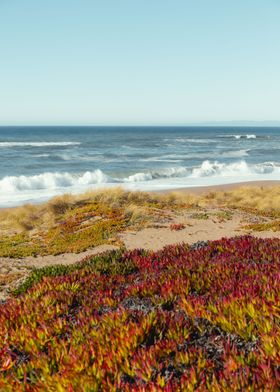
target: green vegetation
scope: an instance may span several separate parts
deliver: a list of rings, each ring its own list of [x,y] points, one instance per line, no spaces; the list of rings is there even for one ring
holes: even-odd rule
[[[204,212],[196,212],[192,214],[191,214],[190,218],[194,219],[203,220],[208,220],[209,218],[209,214],[208,214]]]
[[[223,210],[218,212],[217,212],[213,214],[220,222],[225,222],[223,221],[231,220],[233,216],[233,212],[231,211],[227,211]]]
[[[244,226],[245,229],[249,229],[255,231],[280,231],[280,221],[278,218],[277,220],[273,220],[268,222],[256,223],[251,224],[247,225]]]
[[[140,228],[154,220],[159,220],[176,210],[190,207],[190,201],[186,199],[175,198],[171,195],[154,195],[138,192],[126,192],[120,189],[92,193],[77,197],[67,195],[53,199],[49,203],[39,206],[26,206],[2,212],[1,228],[3,233],[0,237],[0,256],[7,257],[20,257],[51,254],[55,255],[68,252],[79,253],[95,246],[114,241],[116,234],[128,228]]]

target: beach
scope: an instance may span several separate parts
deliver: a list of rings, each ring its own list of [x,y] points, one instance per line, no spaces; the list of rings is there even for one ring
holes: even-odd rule
[[[269,188],[274,186],[279,186],[280,184],[280,180],[265,180],[261,181],[248,181],[217,185],[209,186],[203,186],[187,188],[182,188],[177,191],[181,192],[198,194],[209,193],[218,191],[222,191],[227,192],[227,191],[237,189],[241,187],[249,187],[268,188],[267,190],[269,191]],[[167,190],[163,192],[171,192]]]

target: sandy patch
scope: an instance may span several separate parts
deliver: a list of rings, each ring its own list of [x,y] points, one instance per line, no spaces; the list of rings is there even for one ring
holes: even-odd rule
[[[51,255],[32,257],[28,257],[19,259],[0,257],[0,301],[6,299],[9,294],[9,290],[16,286],[25,279],[33,268],[41,268],[45,266],[58,265],[64,265],[73,264],[88,256],[98,254],[110,250],[117,249],[117,247],[113,245],[108,245],[104,244],[78,254],[68,253],[55,256]]]
[[[262,238],[280,238],[280,232],[265,231],[259,232],[254,232],[251,230],[246,230],[241,227],[246,223],[251,222],[262,218],[260,218],[250,214],[237,211],[224,210],[230,212],[231,218],[223,218],[223,209],[210,209],[199,212],[195,211],[189,211],[173,217],[172,223],[181,223],[186,227],[178,231],[172,231],[169,224],[163,224],[161,228],[155,227],[146,228],[140,231],[133,231],[121,233],[119,237],[127,249],[141,248],[156,251],[165,246],[184,242],[190,244],[200,241],[217,240],[223,237],[230,237],[248,234]],[[196,216],[200,216],[199,220]]]

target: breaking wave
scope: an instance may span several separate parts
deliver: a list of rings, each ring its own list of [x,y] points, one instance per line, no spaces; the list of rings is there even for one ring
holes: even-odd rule
[[[4,148],[21,147],[45,147],[60,146],[64,146],[79,145],[82,143],[78,142],[0,142],[0,147]]]
[[[255,139],[258,137],[254,134],[249,134],[245,135],[234,135],[234,138],[237,139],[243,139],[241,138],[250,139]]]
[[[276,179],[280,179],[280,164],[273,162],[265,162],[260,164],[250,165],[244,161],[227,164],[216,161],[212,162],[206,159],[200,166],[192,167],[175,167],[159,170],[152,170],[144,172],[138,172],[127,176],[119,177],[115,177],[108,175],[99,169],[78,174],[66,172],[61,173],[57,172],[53,173],[49,172],[31,176],[6,176],[0,180],[0,195],[4,196],[22,194],[27,191],[34,192],[43,190],[50,191],[75,191],[97,185],[114,184],[124,185],[135,184],[139,184],[139,189],[149,183],[151,189],[156,189],[159,182],[166,190],[175,184],[171,182],[175,180],[176,186],[179,187],[194,185],[198,186],[203,184],[204,179],[209,179],[211,185],[211,179],[219,180],[223,184],[228,178],[235,182],[242,180],[261,179],[264,174],[267,180],[269,175],[273,175]]]
[[[232,135],[220,135],[220,137],[225,138],[233,138],[238,140],[241,139],[256,139],[257,137],[257,135],[253,134],[234,134]]]
[[[92,172],[88,171],[81,175],[69,173],[68,172],[62,173],[51,173],[49,172],[31,176],[7,176],[0,180],[0,193],[11,193],[20,192],[28,190],[40,190],[44,189],[51,190],[62,188],[71,188],[71,187],[88,185],[102,183],[106,183],[110,181],[115,182],[100,170],[96,170]]]

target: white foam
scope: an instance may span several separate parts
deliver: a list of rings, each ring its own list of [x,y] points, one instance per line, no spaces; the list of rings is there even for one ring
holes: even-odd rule
[[[176,138],[172,139],[173,138],[168,138],[164,139],[164,142],[168,142],[183,143],[195,143],[202,144],[215,143],[215,140],[209,139],[190,138],[185,138],[181,137],[180,138]],[[173,144],[168,144],[171,145]]]
[[[232,163],[224,163],[217,161],[213,161],[205,160],[202,164],[195,167],[185,167],[181,166],[143,172],[132,173],[131,175],[120,177],[113,177],[106,174],[99,169],[82,173],[57,172],[53,173],[49,172],[31,176],[6,176],[0,180],[0,207],[9,206],[25,203],[30,201],[35,202],[45,200],[55,195],[65,193],[79,193],[91,188],[109,187],[119,185],[132,190],[150,190],[173,189],[184,187],[221,184],[255,180],[280,180],[280,163],[274,162],[265,162],[258,164],[250,165],[243,160]]]
[[[124,182],[138,182],[151,181],[153,178],[151,173],[145,173],[142,172],[131,175],[126,178],[124,178]]]
[[[239,150],[233,150],[227,151],[220,153],[219,151],[213,152],[201,152],[197,151],[196,153],[189,153],[189,152],[184,155],[176,154],[170,154],[159,157],[155,157],[143,158],[139,159],[140,162],[168,162],[172,163],[172,162],[176,163],[181,162],[188,159],[207,159],[212,158],[216,159],[220,157],[229,158],[239,158],[244,157],[250,155],[247,153],[251,150],[249,149],[243,149]]]
[[[98,169],[92,172],[87,171],[81,175],[74,174],[66,172],[64,173],[57,173],[59,172],[52,173],[48,172],[32,176],[7,176],[0,180],[0,194],[11,194],[28,190],[40,190],[45,189],[50,190],[54,190],[62,188],[67,188],[82,185],[82,186],[116,181],[103,173],[101,170]]]
[[[258,137],[254,134],[235,134],[231,135],[221,135],[218,137],[227,138],[233,138],[238,140],[241,139],[255,139]]]
[[[189,173],[189,169],[188,169],[184,167],[170,167],[172,168],[167,168],[160,171],[152,171],[153,179],[162,178],[171,178],[178,177],[178,178],[187,176]]]
[[[177,155],[170,155],[161,157],[156,157],[142,158],[138,160],[141,162],[170,162],[170,163],[174,162],[174,163],[178,162],[182,162],[182,160],[186,157],[181,157]],[[178,158],[180,159],[177,159]]]
[[[43,147],[60,146],[65,146],[78,145],[82,144],[79,142],[0,142],[0,147],[8,148],[17,147]]]
[[[216,161],[215,162],[211,162],[207,160],[203,162],[201,166],[193,169],[191,176],[197,178],[209,176],[231,176],[238,175],[243,176],[244,174],[248,175],[252,171],[250,171],[249,167],[245,161],[238,162],[230,164],[220,163]]]
[[[43,153],[42,154],[38,154],[32,155],[37,158],[45,157],[49,157],[50,155],[51,154]]]
[[[200,143],[202,144],[215,143],[215,141],[211,139],[195,139],[189,138],[184,140],[189,143],[196,143],[200,144]],[[183,139],[177,139],[178,142],[183,141]]]

